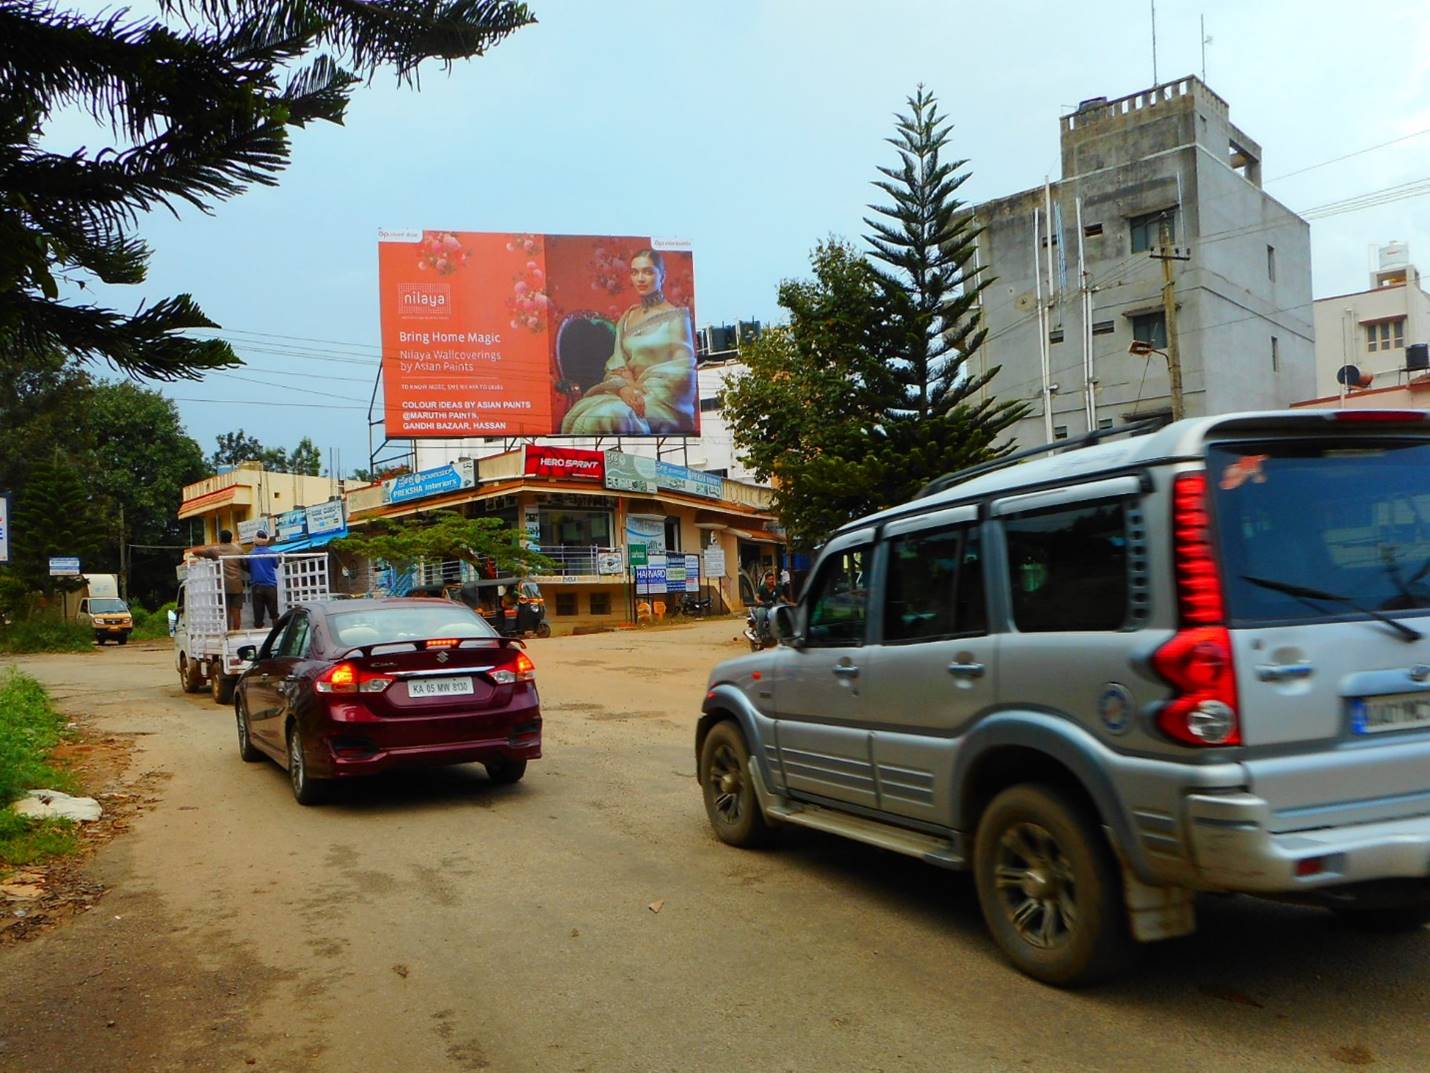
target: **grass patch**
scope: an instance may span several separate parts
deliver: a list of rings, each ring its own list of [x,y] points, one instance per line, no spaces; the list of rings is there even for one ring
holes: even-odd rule
[[[43,618],[21,620],[0,628],[0,654],[23,654],[65,652],[84,652],[92,649],[94,640],[93,630],[78,624]]]
[[[75,823],[60,819],[30,820],[6,809],[0,812],[0,868],[25,866],[50,857],[74,853],[79,847]]]
[[[52,766],[47,759],[61,739],[66,720],[55,709],[41,683],[13,669],[0,676],[0,866],[28,864],[52,855],[73,852],[78,844],[71,822],[54,820],[33,821],[17,815],[5,807],[30,789],[43,787],[72,792],[76,787],[73,776]]]

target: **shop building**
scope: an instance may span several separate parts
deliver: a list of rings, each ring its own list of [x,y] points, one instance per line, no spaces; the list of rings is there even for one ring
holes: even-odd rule
[[[709,598],[715,611],[739,609],[751,598],[761,572],[784,566],[784,538],[771,512],[771,489],[641,456],[618,452],[526,445],[513,451],[452,462],[352,491],[347,498],[349,523],[357,529],[375,520],[451,509],[469,517],[492,517],[525,533],[528,544],[554,563],[551,573],[534,576],[546,596],[548,619],[558,634],[576,627],[625,623],[639,612],[657,617],[691,592]],[[426,563],[405,575],[373,576],[373,588],[401,594],[423,585],[476,579],[471,567],[460,563]]]
[[[189,542],[191,546],[218,543],[220,530],[230,530],[240,543],[251,543],[258,528],[270,528],[277,532],[280,520],[287,516],[285,527],[289,536],[308,534],[308,511],[314,508],[321,519],[314,528],[329,525],[333,508],[321,506],[341,499],[342,483],[332,478],[268,471],[259,462],[246,462],[184,487],[178,518],[190,522]]]

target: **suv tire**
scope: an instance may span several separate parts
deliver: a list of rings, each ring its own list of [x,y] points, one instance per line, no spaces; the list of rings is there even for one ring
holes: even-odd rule
[[[711,727],[702,745],[699,766],[700,783],[708,819],[717,837],[727,844],[739,847],[756,847],[769,843],[771,830],[763,814],[749,778],[749,751],[742,732],[736,723],[727,719]]]
[[[1001,951],[1024,973],[1053,986],[1070,987],[1093,983],[1125,967],[1135,950],[1128,928],[1118,867],[1097,823],[1085,810],[1052,786],[1027,784],[1011,787],[997,795],[981,816],[975,839],[974,870],[979,902],[987,925]]]

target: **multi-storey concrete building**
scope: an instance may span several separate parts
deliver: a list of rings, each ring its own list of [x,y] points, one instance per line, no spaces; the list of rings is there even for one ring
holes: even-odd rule
[[[1430,340],[1430,297],[1423,288],[1419,271],[1410,261],[1408,246],[1395,241],[1377,249],[1368,290],[1319,299],[1314,304],[1317,397],[1337,396],[1349,390],[1394,388],[1430,373],[1430,353],[1423,344]],[[1342,383],[1337,373],[1351,365],[1356,371],[1355,382]]]
[[[1183,380],[1184,412],[1189,415],[1285,406],[1312,393],[1315,382],[1308,224],[1263,191],[1261,147],[1230,122],[1227,104],[1196,78],[1189,77],[1115,100],[1095,97],[1061,120],[1061,179],[974,208],[980,234],[976,262],[993,281],[981,298],[989,339],[971,362],[975,370],[1002,367],[987,390],[1000,399],[1026,401],[1031,412],[1014,430],[1023,447],[1172,411],[1163,298],[1163,262],[1153,254],[1172,255],[1176,334]],[[1157,351],[1145,357],[1128,353],[1133,340],[1147,341]]]

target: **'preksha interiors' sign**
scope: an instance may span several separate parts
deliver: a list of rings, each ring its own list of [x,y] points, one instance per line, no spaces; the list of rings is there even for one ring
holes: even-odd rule
[[[526,445],[524,475],[551,479],[586,480],[604,484],[605,474],[605,452],[577,449],[553,448],[533,445]]]

